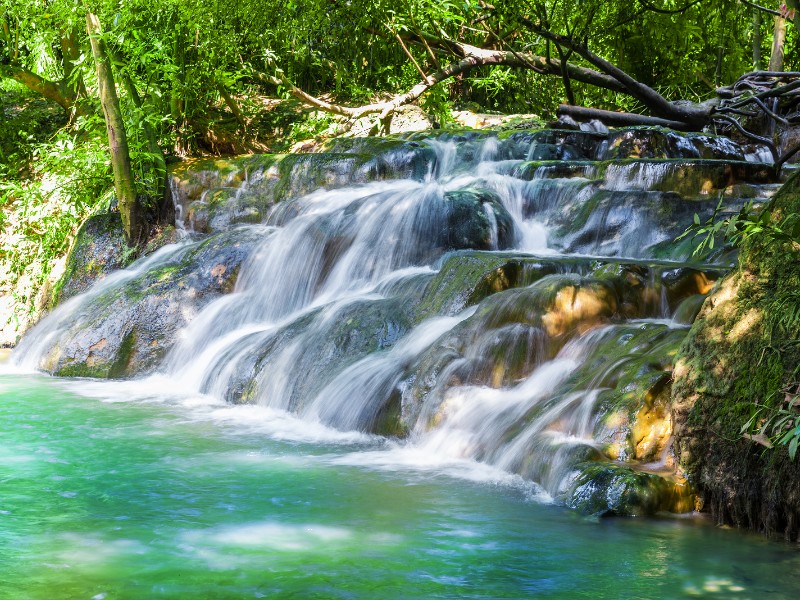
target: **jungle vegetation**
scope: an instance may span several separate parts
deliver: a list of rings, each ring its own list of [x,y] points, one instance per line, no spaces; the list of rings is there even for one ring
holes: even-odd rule
[[[138,248],[163,216],[166,164],[172,157],[284,149],[293,142],[325,131],[335,117],[346,122],[371,113],[385,123],[398,105],[415,100],[446,128],[453,108],[535,115],[544,121],[588,108],[609,119],[623,112],[631,122],[671,124],[688,130],[719,126],[737,119],[715,113],[714,103],[747,71],[788,71],[798,62],[797,33],[775,6],[743,0],[550,0],[487,2],[483,0],[243,0],[220,2],[201,0],[30,0],[0,0],[0,179],[0,220],[3,225],[0,255],[6,288],[14,290],[21,310],[34,308],[33,291],[47,278],[53,259],[64,254],[75,229],[91,212],[114,205],[122,214],[129,245]]]

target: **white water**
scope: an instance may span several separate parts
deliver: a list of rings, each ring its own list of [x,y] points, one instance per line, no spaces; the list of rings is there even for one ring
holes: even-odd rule
[[[41,367],[40,361],[47,351],[63,334],[65,326],[76,320],[87,317],[92,309],[92,303],[101,298],[110,291],[122,287],[125,283],[134,279],[150,270],[170,262],[189,250],[191,246],[186,242],[166,246],[137,262],[127,269],[115,271],[94,285],[87,291],[66,301],[36,325],[36,334],[26,336],[15,349],[12,362],[23,371],[34,371]]]
[[[383,181],[334,190],[323,190],[277,205],[268,218],[262,241],[242,266],[234,292],[211,303],[183,331],[156,376],[130,384],[138,397],[155,398],[171,394],[213,418],[262,424],[269,435],[283,439],[364,440],[365,432],[373,430],[391,399],[403,391],[410,369],[429,352],[459,352],[448,346],[447,337],[469,320],[492,319],[471,308],[454,315],[429,318],[401,333],[378,350],[342,358],[323,351],[336,329],[381,304],[403,300],[393,292],[400,282],[433,277],[434,267],[450,246],[448,192],[478,189],[494,193],[513,224],[512,247],[518,253],[557,254],[565,245],[577,251],[642,258],[650,245],[671,237],[625,205],[617,211],[611,202],[587,219],[587,226],[579,222],[581,208],[599,191],[607,190],[641,199],[665,177],[667,166],[656,162],[608,167],[604,182],[593,181],[594,168],[584,165],[570,178],[553,178],[549,168],[540,168],[529,182],[513,176],[513,161],[495,161],[501,145],[490,137],[472,161],[461,161],[455,143],[430,140],[435,156],[422,180]],[[523,379],[493,386],[470,384],[471,368],[497,343],[499,333],[484,323],[488,333],[466,349],[463,356],[438,373],[406,445],[394,446],[387,463],[419,460],[440,465],[479,461],[485,468],[523,475],[541,483],[552,496],[562,492],[571,473],[570,452],[575,448],[596,446],[592,436],[599,388],[567,391],[562,387],[597,342],[597,330],[580,335],[549,359],[543,349],[530,350]],[[40,368],[47,351],[75,319],[84,319],[98,297],[184,253],[192,244],[187,239],[110,276],[84,294],[57,308],[19,347],[13,358],[22,369]],[[488,224],[488,248],[501,250],[501,216],[491,202],[482,202],[479,211]],[[512,334],[533,348],[542,331],[524,329]],[[240,398],[243,385],[256,407],[232,407],[223,401]],[[106,394],[105,384],[91,383],[82,392]],[[657,317],[668,318],[662,302]],[[594,238],[584,240],[589,225]]]

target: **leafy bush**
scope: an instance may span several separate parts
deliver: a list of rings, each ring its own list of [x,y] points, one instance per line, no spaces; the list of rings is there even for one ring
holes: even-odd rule
[[[108,204],[113,183],[105,141],[90,121],[82,124],[87,133],[80,136],[67,130],[60,130],[47,142],[30,144],[26,149],[29,161],[23,170],[23,176],[9,173],[9,165],[0,165],[0,206],[3,212],[3,232],[0,238],[0,269],[3,273],[4,291],[12,294],[16,304],[14,319],[24,318],[36,310],[36,294],[50,276],[55,260],[65,255],[78,228],[89,215]]]

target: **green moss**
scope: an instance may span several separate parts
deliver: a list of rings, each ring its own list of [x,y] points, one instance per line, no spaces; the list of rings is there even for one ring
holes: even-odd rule
[[[130,375],[131,370],[130,367],[136,348],[137,334],[135,327],[124,337],[116,356],[115,360],[110,366],[107,377],[112,378],[121,378]]]
[[[687,512],[693,506],[693,496],[691,488],[686,484],[657,474],[639,471],[624,466],[601,462],[593,462],[579,466],[580,473],[568,491],[566,501],[569,506],[585,514],[604,516],[608,515],[629,516],[653,515],[660,512]]]
[[[108,365],[104,363],[90,367],[84,363],[75,363],[66,365],[59,369],[55,374],[61,377],[69,377],[104,378],[108,378]]]
[[[795,382],[800,365],[800,325],[795,318],[800,269],[797,251],[787,246],[754,237],[743,246],[738,266],[718,287],[705,304],[682,348],[673,391],[674,416],[681,463],[704,497],[707,505],[718,520],[796,539],[800,533],[800,465],[790,460],[786,448],[779,446],[769,449],[742,436],[742,427],[758,409],[766,407],[766,413],[784,401],[784,389]],[[800,179],[792,177],[775,197],[772,207],[778,212],[800,210]]]
[[[379,435],[395,437],[406,437],[410,431],[402,419],[402,407],[400,394],[395,390],[388,401],[382,408],[376,417],[374,424],[371,428],[371,431]]]

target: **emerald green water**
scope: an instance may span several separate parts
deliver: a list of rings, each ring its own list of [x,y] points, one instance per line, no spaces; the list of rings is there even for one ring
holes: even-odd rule
[[[730,598],[794,598],[800,588],[800,556],[795,549],[739,532],[714,528],[702,519],[622,520],[591,521],[546,502],[533,485],[470,463],[439,464],[381,439],[333,432],[258,409],[210,404],[203,400],[161,396],[134,383],[71,382],[29,375],[9,374],[0,378],[0,598],[677,598],[691,596]]]

